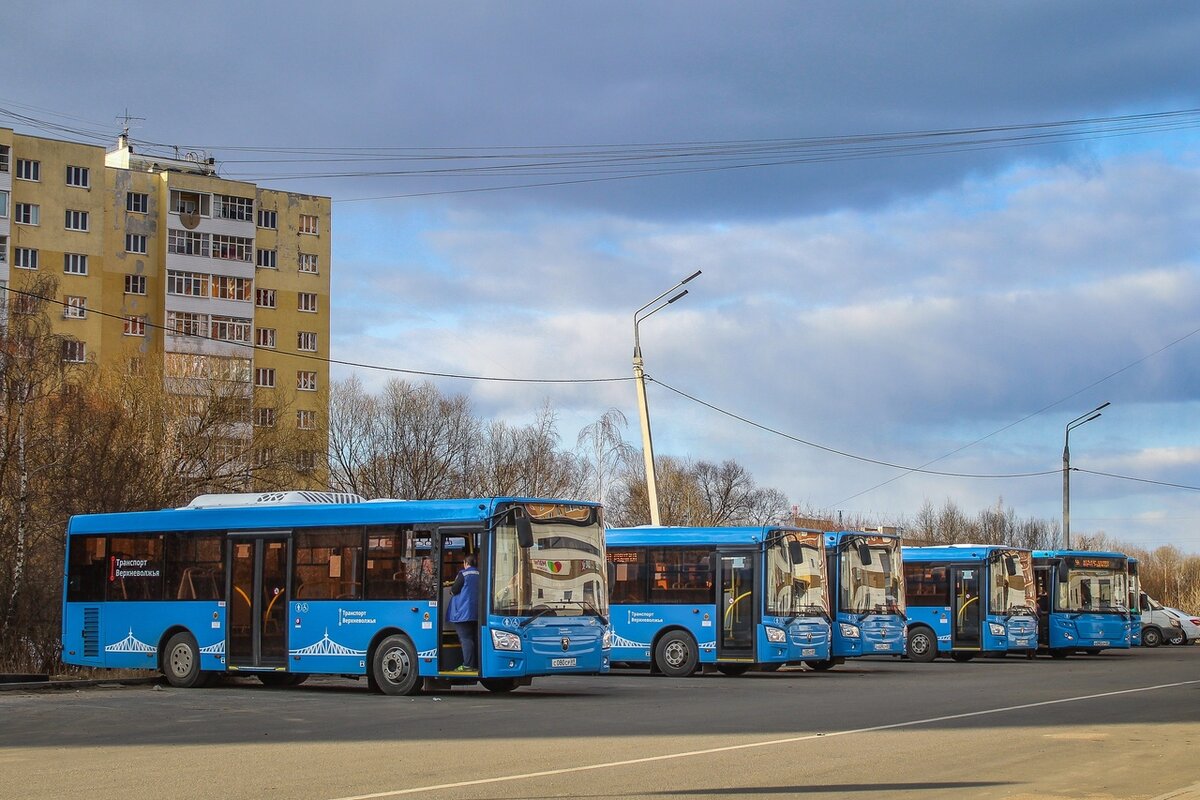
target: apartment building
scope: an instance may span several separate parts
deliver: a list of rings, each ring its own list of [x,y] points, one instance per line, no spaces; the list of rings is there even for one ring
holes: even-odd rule
[[[318,444],[294,458],[301,483],[320,483],[324,391],[329,377],[331,213],[330,198],[272,190],[218,177],[212,160],[204,157],[168,158],[139,153],[123,135],[114,149],[20,134],[0,127],[0,285],[20,289],[43,273],[57,277],[60,304],[51,311],[55,332],[64,335],[61,357],[67,363],[94,363],[131,371],[163,375],[166,388],[174,394],[202,396],[216,385],[224,395],[245,398],[245,430],[233,436],[232,448],[245,448],[248,458],[264,458],[248,446],[259,432],[281,426],[316,432],[307,438]]]

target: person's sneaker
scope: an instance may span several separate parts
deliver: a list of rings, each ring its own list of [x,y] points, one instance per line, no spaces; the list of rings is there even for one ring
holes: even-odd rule
[[[472,672],[476,671],[475,668],[469,667],[465,665],[461,665],[456,667],[454,671],[457,672]]]

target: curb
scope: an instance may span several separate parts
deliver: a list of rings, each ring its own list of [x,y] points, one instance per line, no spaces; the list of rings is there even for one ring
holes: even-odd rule
[[[13,691],[45,691],[86,688],[104,685],[134,686],[155,684],[162,680],[161,676],[141,678],[120,678],[76,680],[52,680],[12,683],[0,683],[0,692]]]

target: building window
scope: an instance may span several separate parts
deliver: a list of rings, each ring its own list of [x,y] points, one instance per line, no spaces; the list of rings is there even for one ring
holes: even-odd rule
[[[128,212],[139,213],[148,213],[149,203],[149,195],[146,193],[129,192],[126,196],[126,207]]]
[[[9,172],[10,160],[10,149],[8,146],[0,145],[0,173],[5,173]]]
[[[15,203],[14,207],[13,222],[18,224],[33,225],[40,225],[40,206],[36,204],[22,203]]]
[[[301,351],[312,352],[316,352],[317,348],[317,333],[301,331],[298,335],[297,349]]]
[[[69,230],[86,232],[88,229],[88,211],[66,209],[65,214],[65,228]]]
[[[277,229],[277,213],[275,210],[259,209],[257,223],[257,227],[265,229]]]
[[[125,249],[127,253],[142,254],[147,254],[148,250],[147,239],[147,235],[135,234],[126,234],[125,241]]]
[[[66,168],[66,185],[71,187],[90,188],[90,172],[89,168],[69,165]]]
[[[81,275],[88,275],[88,256],[83,254],[67,253],[64,256],[64,274]]]
[[[210,278],[209,274],[169,270],[167,276],[167,293],[176,295],[200,297],[208,296]]]
[[[276,345],[276,329],[270,328],[256,328],[255,333],[255,344],[260,347],[275,349]]]
[[[211,217],[211,205],[212,195],[205,193],[172,189],[169,198],[170,205],[169,209],[171,213],[186,215],[197,215],[205,217]]]
[[[214,234],[212,238],[212,257],[221,259],[250,262],[253,251],[253,240],[249,238]]]
[[[213,275],[211,279],[212,287],[211,296],[215,298],[248,302],[251,298],[252,280],[248,278],[241,278],[217,275]]]
[[[62,361],[73,363],[83,363],[86,359],[86,346],[85,342],[74,340],[64,340],[62,343]]]
[[[275,409],[271,407],[257,407],[254,409],[253,424],[257,427],[273,427],[275,424]]]
[[[146,276],[142,275],[128,274],[124,276],[124,294],[146,295]]]
[[[316,467],[316,455],[315,451],[301,451],[296,454],[296,466],[298,472],[307,473],[314,471]]]
[[[299,217],[299,233],[315,235],[319,235],[318,222],[318,217],[314,215],[309,215],[301,214]]]
[[[8,218],[9,192],[5,191],[0,191],[0,218]]]
[[[254,200],[247,198],[222,195],[213,195],[213,218],[249,222],[253,220],[253,210]]]
[[[127,336],[135,336],[140,337],[145,335],[145,316],[132,316],[124,318],[123,325],[123,334]]]
[[[304,391],[316,391],[317,385],[316,371],[297,371],[297,389]]]
[[[256,302],[256,306],[264,308],[276,308],[276,289],[257,288],[255,294]]]
[[[315,274],[318,272],[318,256],[314,254],[301,253],[299,259],[299,272]]]
[[[256,249],[256,261],[257,267],[262,268],[277,269],[277,252],[273,249]]]
[[[252,324],[250,319],[213,315],[211,319],[211,338],[221,341],[240,342],[249,343]]]
[[[209,234],[196,232],[170,229],[168,233],[168,252],[185,255],[208,257],[210,253],[210,241]]]
[[[81,319],[86,318],[86,298],[79,296],[66,296],[63,308],[63,317],[66,319]]]
[[[275,388],[276,383],[275,368],[255,368],[255,386],[262,388]]]
[[[17,159],[16,164],[16,178],[29,181],[40,181],[40,162],[35,160]]]
[[[31,248],[16,247],[13,251],[14,256],[13,265],[19,268],[34,270],[38,269],[39,259],[39,250]]]
[[[8,261],[8,236],[0,236],[0,264],[6,264]]]
[[[303,430],[314,430],[316,426],[316,416],[315,411],[309,410],[299,410],[297,413],[297,428]]]
[[[298,293],[298,310],[300,311],[317,313],[317,295],[314,293]]]
[[[188,336],[206,336],[208,331],[208,315],[196,313],[172,311],[167,311],[166,318],[166,327],[169,333]]]

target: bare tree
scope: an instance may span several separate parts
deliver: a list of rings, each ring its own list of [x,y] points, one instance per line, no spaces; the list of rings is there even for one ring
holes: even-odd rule
[[[637,457],[637,450],[623,439],[622,431],[628,424],[625,414],[615,408],[610,408],[595,422],[583,428],[577,436],[576,445],[587,488],[587,496],[602,503],[606,503],[609,487],[627,467],[631,460]]]

